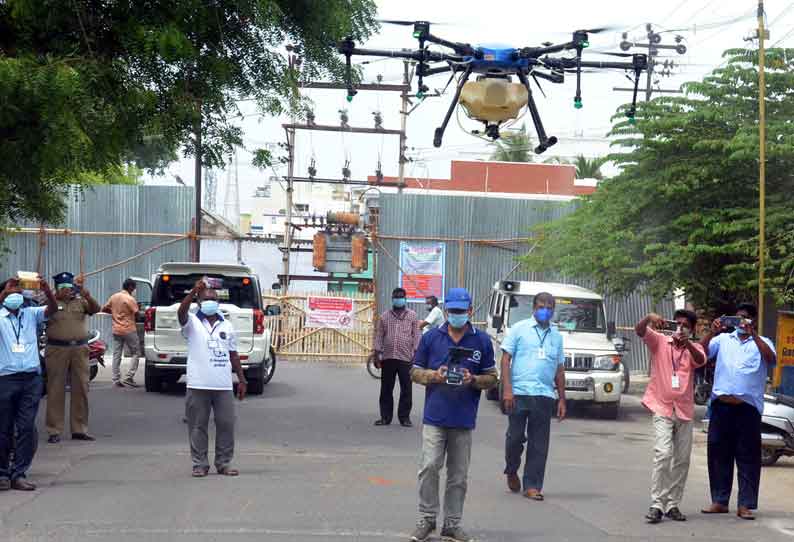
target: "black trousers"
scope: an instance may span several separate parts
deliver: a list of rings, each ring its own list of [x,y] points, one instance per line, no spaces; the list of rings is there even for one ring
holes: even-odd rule
[[[394,407],[393,392],[396,380],[399,379],[400,385],[400,393],[398,407],[398,420],[404,421],[409,419],[412,406],[412,384],[410,375],[411,363],[405,361],[390,359],[382,360],[380,399],[379,397],[381,419],[387,422],[392,422]]]
[[[739,489],[737,505],[744,508],[757,509],[761,470],[761,415],[755,407],[747,403],[732,405],[714,399],[711,405],[711,415],[709,425],[707,455],[710,486],[712,502],[727,506],[731,496],[735,462]]]
[[[542,490],[544,482],[550,436],[550,424],[554,408],[555,400],[544,396],[528,396],[516,395],[514,409],[509,415],[509,423],[506,435],[505,450],[506,467],[504,474],[516,474],[521,466],[521,457],[526,442],[526,454],[522,482],[524,491],[531,489]]]

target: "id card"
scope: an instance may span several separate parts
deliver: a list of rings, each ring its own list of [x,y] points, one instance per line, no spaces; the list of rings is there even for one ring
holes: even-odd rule
[[[540,359],[546,359],[546,355],[545,348],[543,347],[539,347],[537,353],[537,358]]]
[[[13,343],[11,347],[12,354],[13,353],[25,353],[25,344],[23,343]]]
[[[680,382],[679,377],[676,373],[672,375],[672,380],[671,384],[673,389],[675,390],[680,389]]]

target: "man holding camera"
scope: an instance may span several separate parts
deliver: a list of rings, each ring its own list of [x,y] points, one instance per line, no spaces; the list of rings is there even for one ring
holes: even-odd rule
[[[505,442],[506,475],[508,488],[515,493],[521,492],[522,482],[517,475],[525,442],[527,443],[523,479],[523,496],[536,502],[544,499],[542,492],[549,446],[551,419],[556,398],[555,387],[559,396],[557,414],[561,421],[566,417],[566,410],[563,340],[556,326],[551,325],[556,302],[550,293],[543,292],[536,295],[533,301],[533,316],[512,327],[501,346],[503,352],[501,362],[502,394],[502,406],[509,419]]]
[[[444,518],[441,536],[444,540],[455,542],[468,542],[473,539],[460,526],[466,493],[472,441],[481,392],[495,386],[497,378],[492,345],[488,335],[474,328],[470,321],[472,312],[471,297],[465,288],[452,288],[446,296],[447,323],[428,332],[423,336],[415,357],[411,375],[413,381],[426,387],[421,465],[418,477],[420,518],[411,540],[417,542],[425,541],[434,532],[439,511],[439,484],[440,472],[446,460],[447,469]]]
[[[738,471],[738,487],[737,517],[747,520],[755,519],[752,510],[757,509],[761,470],[761,418],[764,406],[764,394],[769,367],[777,363],[772,340],[758,335],[756,328],[757,309],[754,304],[739,304],[735,317],[722,317],[712,322],[711,331],[701,340],[710,358],[717,357],[712,395],[712,405],[707,444],[708,467],[712,504],[701,512],[708,514],[727,514],[732,489],[734,462]],[[731,326],[736,329],[730,333],[726,332]]]
[[[651,377],[643,399],[643,405],[653,413],[653,423],[655,431],[654,466],[652,475],[651,506],[646,517],[648,523],[657,524],[665,516],[675,521],[687,521],[680,509],[689,468],[692,445],[694,406],[694,383],[695,369],[704,365],[707,360],[702,346],[690,340],[697,321],[696,313],[686,310],[677,310],[674,315],[674,321],[666,322],[657,314],[649,314],[635,326],[635,332],[647,345],[651,354]],[[670,337],[655,330],[666,327],[673,332]]]

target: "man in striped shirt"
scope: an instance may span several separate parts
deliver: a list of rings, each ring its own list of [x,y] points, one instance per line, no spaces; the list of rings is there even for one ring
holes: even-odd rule
[[[402,427],[411,427],[410,413],[412,406],[412,385],[410,373],[414,355],[422,336],[420,330],[417,314],[406,307],[406,291],[401,288],[394,288],[392,295],[392,308],[381,315],[378,321],[375,334],[373,353],[376,366],[381,369],[380,410],[380,418],[375,422],[375,426],[385,426],[391,424],[394,409],[393,392],[396,379],[400,381],[400,394],[398,408],[398,418]]]

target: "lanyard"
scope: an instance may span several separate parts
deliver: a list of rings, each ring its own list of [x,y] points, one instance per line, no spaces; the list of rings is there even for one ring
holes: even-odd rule
[[[675,359],[673,346],[670,342],[670,349],[671,359],[673,370],[673,374],[677,373],[680,367],[680,365],[685,353],[685,349],[682,349],[681,353],[678,358],[678,360]]]
[[[23,327],[22,318],[23,313],[19,309],[16,316],[18,325],[15,329],[13,322],[9,322],[14,332],[16,340],[16,344],[19,344],[21,331]]]
[[[543,335],[541,337],[541,333],[537,330],[539,329],[536,325],[534,328],[536,332],[538,339],[540,342],[539,348],[543,348],[545,341],[549,334],[550,330],[551,329],[546,329]]]

